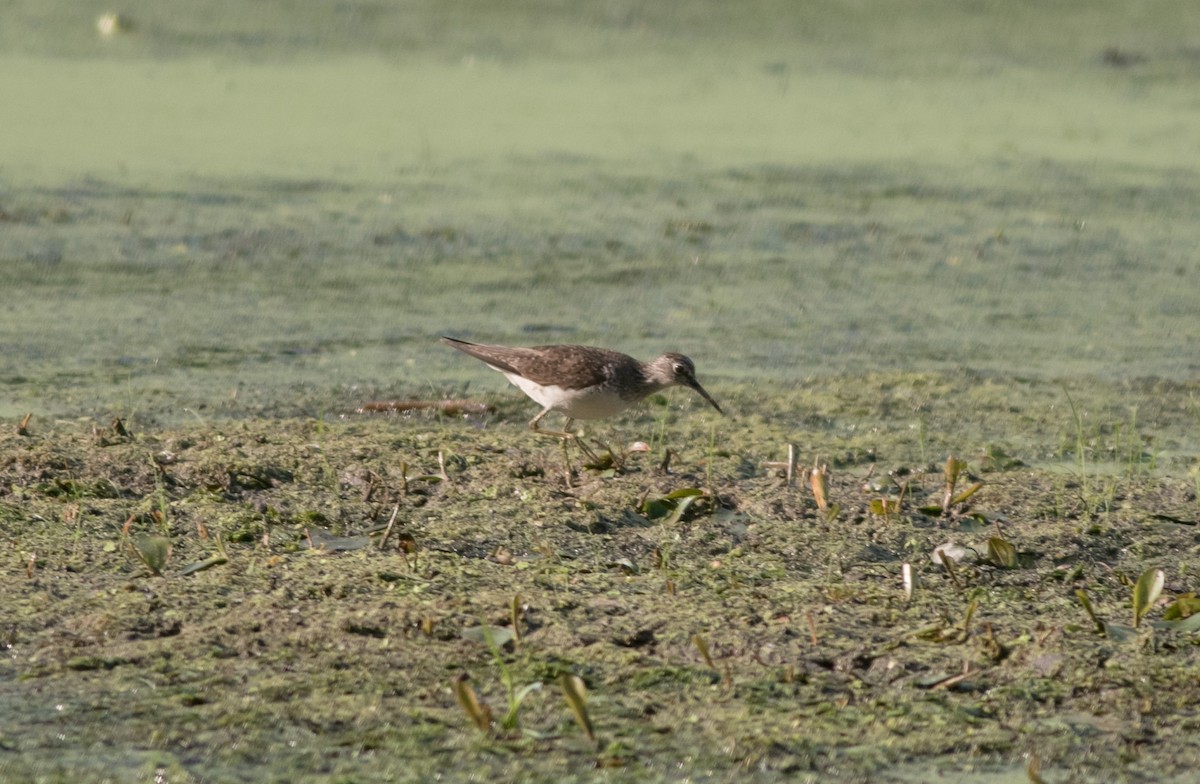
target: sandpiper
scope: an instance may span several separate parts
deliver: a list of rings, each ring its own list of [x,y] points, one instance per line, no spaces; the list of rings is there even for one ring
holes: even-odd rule
[[[695,390],[721,414],[721,408],[696,379],[693,361],[678,353],[666,353],[649,362],[643,363],[625,354],[606,349],[575,345],[552,345],[529,347],[511,347],[471,343],[443,336],[441,342],[479,359],[498,372],[544,408],[528,424],[536,432],[565,439],[578,439],[570,430],[575,419],[600,419],[619,413],[654,393],[672,386],[681,385]],[[568,417],[563,431],[540,430],[539,422],[554,409]]]

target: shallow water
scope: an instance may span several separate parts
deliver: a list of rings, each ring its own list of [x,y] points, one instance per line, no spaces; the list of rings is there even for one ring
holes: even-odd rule
[[[492,14],[471,6],[295,12],[270,4],[253,13],[216,4],[167,20],[151,5],[129,6],[130,32],[102,41],[85,18],[34,11],[2,60],[7,133],[0,135],[0,250],[9,282],[0,320],[5,416],[26,411],[182,415],[185,409],[242,413],[320,409],[380,386],[418,394],[489,376],[436,344],[439,332],[499,343],[586,341],[645,355],[672,348],[694,355],[706,380],[767,379],[787,385],[815,376],[887,369],[978,369],[1013,377],[1194,378],[1200,337],[1195,176],[1200,58],[1175,26],[1197,13],[1172,3],[1013,15],[1001,5],[952,10],[928,3],[895,20],[832,2],[800,11],[770,4],[731,18],[714,5],[695,15],[611,5],[606,13]]]

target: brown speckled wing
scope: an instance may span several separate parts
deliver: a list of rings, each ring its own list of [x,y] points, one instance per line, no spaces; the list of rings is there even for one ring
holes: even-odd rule
[[[538,356],[520,370],[522,376],[542,385],[556,385],[571,389],[577,389],[605,384],[618,369],[630,366],[637,372],[641,365],[633,358],[619,352],[593,347],[569,345],[537,346],[533,349]]]
[[[528,348],[478,344],[443,337],[443,342],[478,359],[503,372],[515,373],[544,386],[554,385],[575,389],[603,384],[610,378],[614,369],[631,364],[637,369],[638,362],[627,355],[601,348],[569,345],[553,345]]]

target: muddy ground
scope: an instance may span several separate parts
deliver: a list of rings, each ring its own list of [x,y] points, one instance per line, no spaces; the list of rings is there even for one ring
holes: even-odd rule
[[[972,375],[890,375],[810,379],[802,389],[712,389],[733,417],[723,419],[676,390],[588,432],[606,464],[588,468],[573,450],[569,484],[561,447],[524,429],[532,406],[514,391],[483,401],[499,407],[493,414],[360,415],[349,400],[327,417],[200,421],[171,429],[102,417],[4,422],[0,438],[0,645],[0,779],[9,782],[583,781],[951,780],[956,781],[1185,781],[1200,764],[1200,651],[1190,595],[1200,584],[1196,441],[1199,386],[1164,382],[1053,384]],[[803,474],[790,487],[781,473],[790,442],[803,465],[828,464],[829,509],[820,510]],[[1134,629],[1133,585],[1147,569],[1162,569],[1165,587]],[[595,740],[586,737],[559,684],[569,674],[582,679]],[[982,482],[977,492],[941,511],[948,455],[967,461],[954,494]],[[481,731],[455,694],[463,674],[494,722]],[[934,561],[934,548],[951,541],[966,549],[953,566]],[[602,438],[620,460],[609,466]],[[906,597],[905,564],[915,579]],[[525,695],[512,716],[510,695]]]

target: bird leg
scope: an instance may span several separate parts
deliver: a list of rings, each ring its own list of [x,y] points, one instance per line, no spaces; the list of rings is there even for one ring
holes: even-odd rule
[[[597,456],[577,435],[570,430],[574,420],[568,417],[564,429],[560,431],[543,430],[539,426],[540,421],[553,409],[546,408],[533,418],[529,423],[529,428],[536,433],[562,439],[564,443],[568,440],[574,441],[593,463],[598,461]]]
[[[539,427],[540,421],[549,413],[554,409],[549,408],[545,408],[532,419],[528,423],[529,428],[536,433],[563,439],[572,439],[577,437],[573,432],[544,430]],[[568,429],[573,420],[568,417],[567,424]]]

